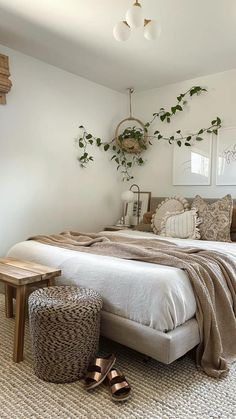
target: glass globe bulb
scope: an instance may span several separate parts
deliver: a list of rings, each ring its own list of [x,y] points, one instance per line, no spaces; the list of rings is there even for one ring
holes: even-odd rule
[[[126,20],[131,29],[134,29],[140,27],[144,24],[144,20],[141,6],[139,3],[135,3],[130,7],[126,13]]]
[[[122,201],[127,202],[132,202],[134,199],[134,194],[131,190],[127,190],[123,192],[121,196]]]
[[[144,36],[147,40],[151,41],[152,40],[156,40],[160,34],[161,33],[161,29],[159,25],[158,25],[156,21],[152,20],[146,23],[145,21],[144,32]]]
[[[113,31],[114,38],[118,41],[124,41],[128,40],[131,34],[131,31],[129,25],[124,21],[120,21],[114,26]]]

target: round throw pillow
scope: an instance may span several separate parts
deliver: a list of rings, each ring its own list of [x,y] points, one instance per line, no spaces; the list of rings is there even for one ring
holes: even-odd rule
[[[160,203],[153,214],[151,223],[153,231],[155,234],[159,234],[161,230],[161,226],[162,220],[166,215],[168,211],[170,213],[174,212],[185,211],[189,210],[190,207],[188,202],[185,198],[177,196],[175,196],[167,198]]]

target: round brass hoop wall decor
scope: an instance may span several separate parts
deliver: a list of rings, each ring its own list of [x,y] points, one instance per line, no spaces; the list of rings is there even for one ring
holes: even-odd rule
[[[137,154],[141,153],[144,149],[144,145],[145,147],[147,143],[147,134],[145,126],[142,122],[142,121],[132,116],[132,94],[135,90],[130,88],[129,90],[130,110],[130,115],[129,117],[122,120],[117,126],[115,133],[115,137],[116,143],[120,149],[126,152],[126,153]],[[143,131],[141,138],[135,138],[128,135],[127,136],[120,134],[119,133],[120,128],[123,123],[127,122],[128,121],[133,121],[139,124],[141,131],[139,132]],[[137,132],[139,130],[137,127]],[[136,127],[134,127],[134,131],[135,129]]]

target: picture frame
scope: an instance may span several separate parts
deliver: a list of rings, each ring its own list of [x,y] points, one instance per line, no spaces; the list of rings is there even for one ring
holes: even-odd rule
[[[216,158],[216,185],[220,186],[221,185],[236,185],[236,127],[228,127],[219,129],[217,137]]]
[[[134,192],[135,197],[134,201],[127,204],[126,213],[126,218],[131,226],[134,226],[138,224],[138,192]],[[142,220],[144,213],[150,210],[151,194],[151,192],[146,192],[140,191],[139,213],[139,222]]]
[[[176,144],[174,145],[173,154],[173,185],[177,186],[182,185],[198,186],[199,185],[211,185],[212,169],[212,134],[208,134],[203,141],[195,141],[192,145],[188,147],[184,145],[180,147]]]

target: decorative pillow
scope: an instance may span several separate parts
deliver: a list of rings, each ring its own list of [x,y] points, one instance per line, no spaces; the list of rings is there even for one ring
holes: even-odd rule
[[[201,221],[199,220],[196,209],[190,209],[192,210],[172,213],[167,213],[163,219],[161,224],[161,228],[160,235],[163,236],[176,238],[187,239],[200,239],[200,235],[198,227]]]
[[[151,211],[144,213],[143,218],[143,223],[147,224],[151,224],[152,217],[155,211]]]
[[[134,230],[146,232],[150,232],[153,233],[152,227],[150,222],[148,225],[148,223],[144,223],[143,222],[139,223],[135,228],[134,226]]]
[[[194,199],[191,207],[197,209],[198,214],[202,221],[199,228],[201,237],[202,240],[229,242],[231,241],[230,232],[231,224],[232,220],[233,206],[233,201],[231,195],[228,194],[223,198],[213,203],[209,204],[202,198],[198,194]]]
[[[153,230],[155,234],[159,234],[159,233],[161,229],[161,224],[162,220],[168,212],[171,213],[175,212],[179,212],[189,210],[189,205],[188,201],[184,198],[183,197],[173,196],[174,197],[167,198],[158,205],[154,214],[153,214],[151,223]]]
[[[234,206],[233,209],[232,219],[231,230],[231,239],[232,241],[236,241],[236,206]]]

